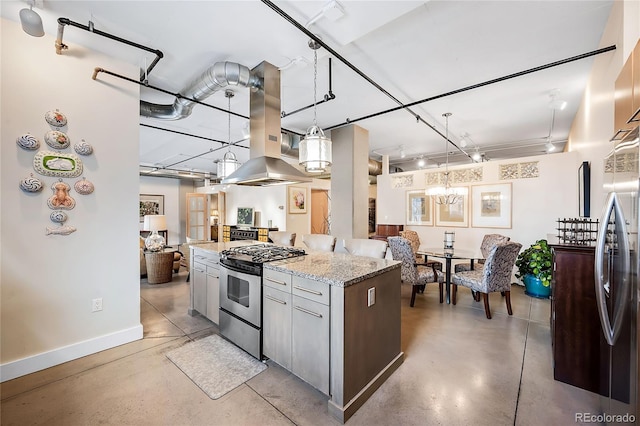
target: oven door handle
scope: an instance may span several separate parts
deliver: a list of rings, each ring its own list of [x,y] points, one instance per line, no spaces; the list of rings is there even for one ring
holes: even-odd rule
[[[229,270],[234,271],[239,273],[243,273],[249,275],[254,275],[244,270],[228,265],[224,263],[220,262],[220,265],[225,268]]]

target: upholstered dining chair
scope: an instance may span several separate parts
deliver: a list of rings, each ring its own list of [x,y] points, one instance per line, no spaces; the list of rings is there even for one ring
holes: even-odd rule
[[[424,263],[424,256],[417,254],[417,252],[420,246],[420,241],[418,233],[416,231],[408,230],[399,231],[399,235],[409,241],[417,263]],[[429,266],[433,266],[438,270],[442,271],[442,262],[434,260],[429,260],[431,261],[427,261],[425,265]]]
[[[491,320],[491,314],[488,296],[489,292],[503,292],[505,298],[508,314],[512,316],[512,310],[510,298],[511,279],[514,265],[522,245],[516,242],[508,241],[494,246],[491,250],[485,261],[483,268],[455,273],[451,279],[453,285],[452,294],[452,302],[455,306],[457,295],[457,286],[461,285],[469,288],[474,292],[482,293],[486,317]],[[474,297],[476,301],[480,300]]]
[[[412,292],[410,306],[414,306],[416,295],[419,291],[423,293],[427,283],[439,283],[439,301],[443,304],[443,289],[444,275],[438,272],[433,265],[427,267],[424,265],[418,265],[417,263],[409,241],[402,237],[389,237],[387,240],[392,254],[393,260],[401,261],[401,277],[402,283],[412,284]]]
[[[273,243],[278,245],[285,246],[295,246],[296,233],[283,231],[269,231],[268,237]]]
[[[492,248],[498,244],[504,243],[510,240],[510,237],[505,236],[498,234],[485,234],[480,247],[482,255],[485,259],[478,259],[473,268],[477,269],[481,269]],[[470,263],[460,263],[455,265],[454,269],[455,273],[472,270]]]
[[[377,258],[383,259],[385,257],[388,245],[386,241],[370,239],[345,239],[343,244],[347,252],[354,255]]]
[[[303,244],[310,250],[318,251],[333,252],[335,247],[336,241],[336,237],[330,235],[322,234],[302,234],[302,240]]]

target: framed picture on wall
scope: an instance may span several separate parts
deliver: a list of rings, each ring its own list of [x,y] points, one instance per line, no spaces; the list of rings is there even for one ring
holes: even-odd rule
[[[164,215],[164,195],[158,195],[140,194],[139,205],[139,221],[143,223],[145,215]]]
[[[468,206],[469,195],[463,195],[459,201],[453,204],[440,204],[434,203],[435,215],[435,225],[445,227],[469,227]]]
[[[432,201],[430,196],[426,195],[424,190],[414,190],[406,192],[406,225],[420,225],[433,226],[433,220]]]
[[[290,186],[288,189],[288,212],[292,214],[305,213],[307,212],[307,191],[305,187],[299,187]]]
[[[495,228],[511,228],[512,206],[512,183],[505,183],[503,184],[477,185],[472,185],[471,195],[472,227]]]

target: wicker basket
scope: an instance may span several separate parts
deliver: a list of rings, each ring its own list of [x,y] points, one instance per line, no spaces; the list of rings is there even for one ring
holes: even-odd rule
[[[174,253],[172,252],[146,252],[145,254],[147,270],[147,280],[149,284],[157,284],[169,282],[172,280]]]

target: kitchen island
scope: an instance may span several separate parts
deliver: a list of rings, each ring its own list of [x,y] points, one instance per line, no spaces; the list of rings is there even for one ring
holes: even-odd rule
[[[400,295],[400,262],[356,256],[344,253],[307,252],[305,256],[264,263],[262,285],[262,355],[272,360],[329,396],[328,411],[341,422],[346,422],[373,393],[403,363],[404,355],[401,350]],[[191,246],[192,264],[201,256],[216,260],[220,251],[230,248],[229,244],[250,244],[238,241],[227,243],[209,243]],[[193,281],[192,290],[192,304],[197,307],[200,297]]]

